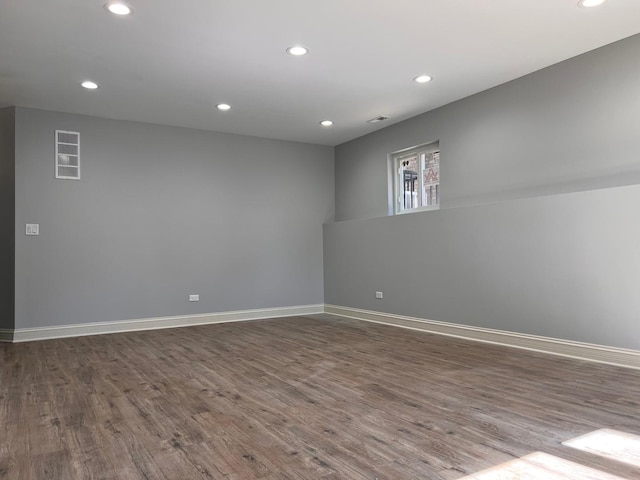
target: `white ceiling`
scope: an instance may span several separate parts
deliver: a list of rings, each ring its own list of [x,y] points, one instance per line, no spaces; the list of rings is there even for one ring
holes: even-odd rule
[[[640,32],[640,0],[610,0],[599,8],[579,8],[575,0],[130,0],[135,15],[123,18],[109,14],[103,7],[105,0],[0,0],[0,105],[12,105],[330,145],[335,145],[585,52]],[[284,53],[287,47],[300,43],[311,49],[307,57],[296,58]],[[411,79],[422,72],[434,76],[432,83],[417,85]],[[86,91],[78,85],[87,78],[102,85],[98,91]],[[374,126],[364,121],[381,114],[391,119]],[[215,110],[216,103],[229,102],[234,109],[225,113]],[[333,119],[334,127],[321,128],[319,120]]]

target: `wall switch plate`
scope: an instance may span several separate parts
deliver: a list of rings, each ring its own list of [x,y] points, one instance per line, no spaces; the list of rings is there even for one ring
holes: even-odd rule
[[[26,235],[35,236],[39,235],[39,224],[26,224]]]
[[[378,299],[383,299],[383,292],[379,291],[378,290],[375,294],[375,298]]]
[[[189,301],[192,302],[198,302],[199,300],[199,294],[190,294],[189,297]]]

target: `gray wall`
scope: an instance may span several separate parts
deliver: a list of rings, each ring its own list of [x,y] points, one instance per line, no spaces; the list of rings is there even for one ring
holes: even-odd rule
[[[640,144],[638,137],[640,66],[640,34],[529,75],[336,147],[336,220],[344,220],[384,216],[388,213],[386,154],[411,146],[439,140],[441,149],[442,207],[464,206],[516,198],[640,183]],[[436,83],[447,79],[438,79],[429,87],[438,88]]]
[[[14,329],[14,240],[15,236],[14,225],[15,192],[14,187],[14,154],[15,148],[14,108],[2,108],[0,112],[0,329]]]
[[[129,122],[123,122],[19,108],[16,113],[16,326],[20,328],[323,303],[322,224],[334,215],[333,148]],[[81,132],[81,181],[54,179],[54,133],[55,128]],[[22,234],[25,223],[40,223],[40,237],[27,237]],[[200,303],[188,303],[188,293],[200,294]]]
[[[325,303],[436,320],[622,347],[640,348],[640,294],[639,228],[640,182],[640,147],[638,123],[640,116],[640,61],[640,36],[635,36],[336,147],[336,220],[351,220],[325,226]],[[440,140],[442,210],[389,217],[387,155],[399,149]],[[383,301],[373,299],[376,289],[385,292]]]
[[[640,350],[640,294],[640,225],[639,219],[640,186],[628,186],[552,196],[507,201],[493,204],[330,224],[325,226],[325,303],[428,319]],[[375,300],[375,291],[384,291],[383,300]]]

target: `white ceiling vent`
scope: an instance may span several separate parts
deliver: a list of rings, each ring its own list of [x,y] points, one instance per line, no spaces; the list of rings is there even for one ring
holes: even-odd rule
[[[56,141],[55,150],[56,156],[55,160],[56,170],[56,179],[69,179],[80,180],[80,136],[79,132],[56,130]]]
[[[381,115],[374,118],[367,120],[367,123],[369,123],[373,124],[381,122],[388,119],[389,117],[382,115]]]

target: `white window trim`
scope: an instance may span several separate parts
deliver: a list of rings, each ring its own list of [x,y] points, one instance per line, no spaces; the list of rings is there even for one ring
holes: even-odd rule
[[[77,180],[81,180],[80,159],[80,133],[75,131],[55,130],[55,179]],[[59,160],[59,145],[65,142],[59,142],[59,133],[65,134],[69,134],[76,135],[78,140],[77,143],[77,166],[65,165],[60,165]],[[59,167],[70,167],[77,168],[77,176],[73,176],[75,177],[60,175],[59,172]]]
[[[418,207],[405,210],[398,210],[396,204],[396,210],[394,214],[395,215],[403,215],[412,213],[417,212],[426,211],[437,210],[441,209],[439,205],[434,205]]]
[[[398,158],[413,153],[432,153],[440,150],[439,141],[434,141],[395,151],[388,155],[389,189],[389,215],[402,215],[417,212],[431,211],[440,209],[440,204],[424,206],[403,210],[399,209],[399,198],[401,194],[399,190],[398,167],[397,162]],[[419,175],[419,189],[421,196],[423,188],[422,184],[423,180],[422,175]]]

